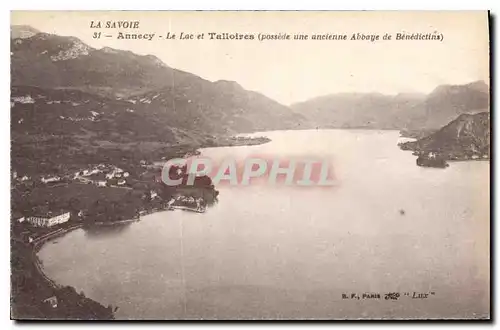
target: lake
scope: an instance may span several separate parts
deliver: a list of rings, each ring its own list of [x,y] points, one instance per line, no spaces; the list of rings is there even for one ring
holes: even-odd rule
[[[265,145],[203,149],[201,154],[217,160],[232,157],[244,159],[250,155],[269,155],[282,158],[318,156],[330,161],[337,182],[333,187],[304,187],[258,184],[246,186],[219,185],[219,202],[203,214],[180,211],[167,211],[148,215],[137,223],[91,230],[78,229],[58,239],[56,244],[46,244],[39,253],[46,274],[58,283],[72,286],[105,305],[119,306],[116,318],[190,319],[343,318],[445,318],[484,317],[489,315],[489,161],[452,162],[446,169],[416,167],[416,157],[398,148],[399,135],[398,131],[356,130],[305,130],[257,133],[273,140]],[[342,295],[366,293],[380,293],[381,299],[343,299]],[[398,300],[384,300],[384,293],[400,292]],[[412,299],[413,292],[430,294],[426,299]]]

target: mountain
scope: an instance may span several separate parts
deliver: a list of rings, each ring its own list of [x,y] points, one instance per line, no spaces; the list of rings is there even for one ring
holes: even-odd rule
[[[439,86],[428,95],[420,94],[399,94],[394,96],[372,93],[365,94],[359,93],[348,93],[327,95],[292,105],[294,111],[303,115],[311,122],[320,127],[341,128],[364,128],[414,130],[436,130],[463,113],[474,113],[482,111],[489,111],[489,87],[482,80],[464,85],[445,85]]]
[[[223,81],[218,81],[214,83],[199,78],[181,82],[174,87],[169,87],[132,97],[127,99],[145,113],[164,118],[169,124],[175,127],[181,127],[192,132],[208,132],[216,134],[237,133],[270,130],[284,128],[298,128],[304,120],[303,116],[294,113],[288,108],[270,99],[259,93],[245,90],[235,82]]]
[[[475,114],[462,114],[442,128],[434,133],[417,141],[407,142],[400,145],[402,149],[414,151],[418,155],[428,156],[431,152],[434,157],[450,160],[481,159],[480,158],[490,159],[490,112],[482,112]]]
[[[297,128],[305,121],[303,116],[257,92],[249,91],[232,81],[209,81],[192,74],[171,68],[154,56],[148,55],[144,56],[125,51],[108,48],[96,49],[87,45],[77,38],[47,34],[25,26],[12,27],[11,52],[11,125],[13,167],[22,173],[57,172],[54,168],[77,166],[110,160],[114,162],[132,158],[136,161],[190,151],[214,140],[214,136],[266,130]]]
[[[168,126],[180,129],[195,130],[208,134],[249,132],[263,130],[297,128],[305,118],[293,112],[287,107],[276,102],[259,93],[246,90],[236,83],[229,81],[211,82],[192,74],[171,68],[152,55],[141,56],[130,52],[110,48],[94,49],[76,38],[40,33],[24,39],[17,38],[11,39],[11,85],[38,86],[54,89],[77,90],[120,101],[131,102],[138,112],[144,116],[161,117]]]
[[[343,93],[319,97],[311,100],[295,104],[291,106],[294,111],[303,115],[313,123],[320,127],[333,128],[371,128],[394,129],[404,127],[405,123],[405,112],[408,111],[418,112],[424,99],[424,95],[412,95],[402,94],[394,96],[390,96],[377,93],[370,93],[366,94],[358,93]]]
[[[132,95],[167,86],[173,86],[175,81],[184,79],[187,73],[170,68],[157,58],[151,55],[141,56],[128,51],[117,50],[110,48],[95,49],[87,45],[77,38],[60,36],[43,33],[39,33],[27,38],[11,38],[11,84],[16,85],[27,85],[57,88],[72,88],[107,96],[119,96]]]
[[[485,111],[489,111],[489,86],[483,81],[478,81],[463,85],[443,85],[438,87],[426,98],[424,107],[425,111],[424,116],[418,118],[425,128],[439,128],[454,119],[461,114],[468,113],[475,113]]]

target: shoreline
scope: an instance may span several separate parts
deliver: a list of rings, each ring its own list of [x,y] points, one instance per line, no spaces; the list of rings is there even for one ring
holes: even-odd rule
[[[82,227],[82,222],[67,226],[53,229],[36,238],[11,237],[11,243],[16,254],[11,271],[11,280],[14,286],[11,286],[11,319],[16,320],[32,319],[33,320],[43,318],[49,320],[109,320],[115,319],[111,304],[107,306],[85,296],[83,292],[78,293],[74,287],[57,282],[47,275],[38,253],[47,243],[66,234]],[[25,285],[29,286],[30,290],[22,289]]]
[[[34,266],[37,271],[42,278],[44,278],[49,285],[54,288],[58,288],[62,287],[44,273],[43,269],[43,265],[40,261],[38,257],[38,253],[45,244],[56,238],[63,236],[68,233],[83,227],[83,224],[78,224],[71,227],[63,229],[64,228],[60,228],[54,231],[44,235],[36,239],[31,242],[31,246]]]
[[[52,279],[45,273],[43,265],[38,256],[38,252],[48,243],[53,240],[64,236],[75,230],[85,228],[85,223],[79,223],[67,228],[59,228],[42,236],[35,239],[28,245],[31,250],[32,258],[32,263],[36,271],[45,282],[49,286],[54,289],[59,289],[65,286],[60,284],[59,284]],[[91,224],[90,226],[100,227],[104,227],[128,223],[132,223],[141,221],[142,216],[151,215],[157,213],[168,211],[174,211],[177,209],[200,213],[204,213],[204,211],[200,211],[193,209],[189,209],[186,207],[174,207],[176,206],[162,209],[156,209],[150,210],[146,213],[131,219],[115,221],[107,223],[105,222],[99,222]],[[87,298],[103,306],[101,302],[87,297]],[[120,306],[115,306],[115,312],[119,307]]]
[[[75,230],[84,228],[84,223],[80,223],[67,228],[59,228],[40,237],[34,240],[30,243],[28,245],[31,254],[32,264],[38,275],[42,278],[46,285],[55,290],[60,290],[68,286],[58,283],[52,279],[45,273],[43,264],[40,260],[38,256],[39,251],[48,243],[53,240],[61,237],[66,235]],[[102,308],[106,308],[102,302],[93,299],[88,297],[84,297],[93,303],[102,307]],[[114,314],[119,307],[114,305],[115,308],[111,310],[111,320],[115,320]],[[78,307],[82,308],[84,307],[79,305]],[[87,320],[93,320],[91,317]],[[98,320],[106,320],[104,319],[95,319]],[[138,220],[134,219],[130,219],[133,220]]]
[[[123,224],[128,223],[139,222],[141,218],[137,217],[133,217],[135,218],[125,220],[121,220],[108,222],[96,222],[90,225],[93,226],[99,227],[102,226],[111,226],[117,224]]]

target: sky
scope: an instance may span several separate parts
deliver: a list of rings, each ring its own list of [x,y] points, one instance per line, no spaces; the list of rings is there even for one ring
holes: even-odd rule
[[[286,105],[324,95],[336,93],[364,93],[375,92],[387,94],[408,93],[429,93],[440,84],[463,84],[478,80],[489,81],[489,52],[488,17],[487,12],[369,12],[179,12],[157,11],[142,12],[126,11],[104,12],[99,11],[73,12],[38,11],[24,12],[11,12],[11,24],[26,24],[48,33],[77,37],[92,47],[99,48],[106,46],[118,49],[129,50],[142,55],[153,54],[171,67],[192,73],[212,81],[221,80],[234,80],[247,89],[257,91]],[[383,40],[377,41],[355,40],[293,40],[293,34],[346,34],[349,39],[353,33],[382,36],[387,34],[405,33],[442,33],[443,41],[409,41]],[[287,33],[291,35],[292,40],[209,40],[208,32],[224,33],[270,34]],[[122,21],[139,21],[139,29],[96,29],[90,27],[91,22]],[[156,33],[154,40],[116,40],[119,31],[127,33]],[[168,32],[177,34],[205,34],[205,39],[185,40],[157,39],[160,35],[164,37]],[[113,38],[92,39],[93,33],[112,34]]]

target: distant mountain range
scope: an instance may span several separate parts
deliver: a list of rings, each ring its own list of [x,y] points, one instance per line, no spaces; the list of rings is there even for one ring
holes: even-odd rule
[[[320,97],[292,105],[294,111],[305,116],[310,122],[321,128],[362,128],[385,129],[414,130],[435,130],[450,122],[462,113],[475,113],[483,111],[489,111],[489,87],[484,81],[479,81],[464,85],[441,85],[428,95],[420,94],[400,94],[393,96],[374,93],[363,94],[355,93],[334,94]]]

